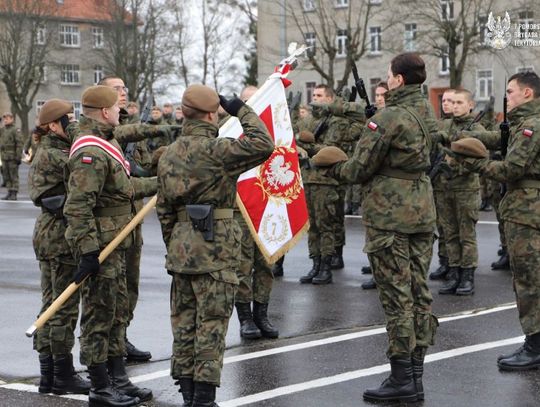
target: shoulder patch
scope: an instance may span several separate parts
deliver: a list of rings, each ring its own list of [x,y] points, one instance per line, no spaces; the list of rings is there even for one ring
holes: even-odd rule
[[[92,164],[93,160],[93,157],[89,156],[83,156],[81,160],[82,163],[87,164]]]
[[[534,131],[530,129],[523,129],[522,134],[526,137],[531,137],[533,135]]]
[[[371,121],[370,121],[367,126],[367,127],[373,131],[377,130],[378,126],[375,122]]]

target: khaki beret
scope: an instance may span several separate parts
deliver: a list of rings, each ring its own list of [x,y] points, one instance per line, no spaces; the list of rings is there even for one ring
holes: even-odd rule
[[[83,92],[81,100],[83,107],[100,109],[103,108],[110,108],[117,102],[118,98],[118,94],[116,90],[107,86],[98,85],[89,87]]]
[[[488,151],[482,142],[478,139],[468,137],[470,138],[464,138],[457,141],[451,143],[451,150],[456,153],[469,157],[480,158],[484,158],[488,157]]]
[[[219,96],[215,90],[207,86],[199,84],[191,85],[185,90],[182,99],[182,105],[187,107],[205,112],[216,112],[220,104]]]
[[[301,130],[298,136],[298,137],[300,141],[307,143],[313,143],[315,142],[314,135],[312,132],[305,130]]]
[[[338,162],[343,161],[349,160],[347,154],[337,147],[333,146],[329,146],[321,149],[318,153],[313,156],[312,161],[316,166],[320,166],[322,167],[326,166],[330,166]]]
[[[50,123],[59,119],[63,116],[73,111],[73,105],[65,100],[57,99],[50,99],[43,105],[40,111],[38,120],[40,125],[44,125]]]

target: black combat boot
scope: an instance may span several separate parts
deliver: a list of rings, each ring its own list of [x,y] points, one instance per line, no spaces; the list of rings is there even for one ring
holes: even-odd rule
[[[54,361],[54,383],[52,388],[52,392],[59,395],[68,394],[88,394],[91,386],[90,382],[84,379],[76,373],[73,364],[73,358],[71,354],[64,354],[62,355],[54,355],[53,359]]]
[[[439,290],[439,294],[445,295],[448,294],[455,294],[460,282],[460,277],[461,271],[460,267],[450,267],[447,276],[447,280]]]
[[[446,257],[439,257],[439,266],[434,272],[430,273],[429,278],[432,280],[441,280],[445,279],[447,275],[449,270],[448,263],[448,258]]]
[[[506,270],[510,269],[510,261],[508,252],[506,247],[502,247],[498,252],[500,256],[499,260],[495,261],[491,265],[492,270]]]
[[[417,395],[417,400],[424,400],[424,391],[422,379],[423,375],[425,354],[427,349],[423,347],[417,347],[413,352],[411,358],[413,370],[413,377],[415,384]]]
[[[216,390],[216,386],[208,383],[202,382],[194,382],[194,394],[193,403],[192,407],[219,407],[215,402]]]
[[[370,278],[362,283],[361,286],[364,290],[376,289],[376,283],[373,278]]]
[[[367,266],[363,266],[361,269],[361,274],[372,274],[372,270],[370,266],[369,265]]]
[[[514,371],[531,370],[540,368],[540,332],[526,337],[526,340],[523,346],[512,356],[498,360],[498,365],[499,369],[507,371]]]
[[[319,273],[312,279],[312,284],[317,285],[323,285],[332,283],[332,273],[331,269],[332,255],[322,257]]]
[[[315,256],[317,257],[313,257],[313,264],[312,268],[308,273],[307,275],[301,277],[299,282],[303,284],[308,283],[312,283],[313,278],[318,274],[320,269],[321,263],[321,257],[319,256]]]
[[[497,250],[497,255],[500,256],[501,256],[505,253],[507,252],[506,247],[502,246]]]
[[[115,389],[124,394],[129,396],[138,398],[141,402],[151,400],[153,397],[152,391],[147,388],[141,388],[136,386],[130,381],[125,368],[124,358],[120,356],[108,357],[107,366],[112,385]]]
[[[112,386],[111,385],[107,370],[107,367],[105,363],[93,365],[88,367],[91,383],[91,388],[89,394],[89,407],[101,407],[105,406],[110,407],[128,407],[137,405],[140,400],[136,397],[132,397],[122,393]]]
[[[133,345],[127,338],[125,338],[126,352],[126,360],[130,362],[146,362],[148,361],[153,357],[149,351],[144,351],[140,350]]]
[[[499,361],[503,359],[507,359],[512,357],[518,354],[524,349],[525,343],[529,340],[529,336],[526,336],[525,338],[525,342],[518,348],[510,353],[506,354],[499,355],[497,358],[497,361]]]
[[[244,303],[236,302],[235,305],[240,323],[240,337],[248,339],[256,339],[261,337],[261,332],[253,320],[253,316],[251,310],[251,303]]]
[[[344,267],[343,254],[342,256],[343,250],[343,246],[337,246],[335,249],[335,253],[332,257],[331,262],[331,269],[334,270],[343,269]]]
[[[378,389],[368,389],[363,394],[364,400],[371,401],[395,401],[412,402],[418,399],[416,386],[413,377],[413,371],[412,362],[410,357],[402,358],[394,357],[390,359],[391,370],[391,374],[381,385]]]
[[[474,277],[475,267],[465,268],[461,269],[460,278],[459,284],[456,290],[456,295],[465,296],[474,294]]]
[[[184,402],[183,407],[192,407],[193,403],[194,391],[194,383],[193,378],[189,377],[184,377],[186,378],[181,378],[176,381],[175,384],[180,386],[179,391],[182,395]]]
[[[11,199],[12,193],[12,192],[10,189],[7,194],[1,199],[4,200],[13,200]]]
[[[40,353],[39,355],[40,369],[40,380],[38,389],[39,393],[51,393],[54,379],[54,370],[53,359],[52,355]]]
[[[284,256],[281,257],[281,258],[276,261],[272,268],[272,272],[274,277],[282,277],[284,274],[283,264],[284,262]]]
[[[356,216],[360,215],[359,214],[360,203],[354,202],[351,205],[351,215]]]
[[[267,312],[268,308],[268,303],[260,303],[254,300],[253,307],[253,320],[255,324],[259,329],[263,337],[270,338],[276,338],[280,335],[278,329],[273,326],[269,320]]]

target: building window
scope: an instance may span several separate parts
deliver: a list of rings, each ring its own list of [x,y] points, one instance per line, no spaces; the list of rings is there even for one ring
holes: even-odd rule
[[[440,70],[439,74],[444,75],[449,74],[450,67],[448,51],[448,47],[445,47],[440,58]]]
[[[94,68],[94,85],[97,85],[105,75],[104,74],[104,67],[100,65],[95,65]]]
[[[80,85],[80,69],[79,65],[66,64],[61,66],[61,84],[68,85]]]
[[[528,11],[523,11],[519,12],[519,32],[520,32],[522,36],[521,37],[522,39],[526,38],[524,34],[529,32],[530,30],[530,26],[534,23],[533,19],[535,14],[531,11],[526,10]]]
[[[304,11],[311,11],[315,10],[315,0],[303,0],[303,7]]]
[[[313,92],[316,86],[316,82],[306,82],[306,86],[305,84],[306,90],[306,100],[308,104],[312,102],[313,96]]]
[[[417,27],[416,23],[412,23],[408,24],[405,24],[404,43],[404,51],[415,51],[416,47]]]
[[[446,21],[455,19],[454,18],[454,1],[450,0],[441,0],[441,16],[442,20],[446,20]]]
[[[372,104],[375,103],[375,96],[377,84],[381,82],[381,78],[370,78],[369,82],[370,84],[370,101]]]
[[[46,101],[47,100],[37,100],[36,103],[36,116],[38,116],[42,108]]]
[[[493,84],[493,72],[490,68],[485,70],[477,70],[477,87],[476,92],[478,100],[488,100],[492,94]]]
[[[46,28],[43,26],[38,26],[36,30],[36,44],[41,45],[45,45],[46,41]]]
[[[369,29],[370,47],[369,52],[372,54],[376,54],[381,52],[381,27],[370,27]]]
[[[60,45],[67,47],[80,47],[80,34],[78,26],[70,25],[60,25],[60,31],[59,29],[60,37]]]
[[[337,51],[336,56],[339,57],[344,57],[347,55],[348,49],[347,51],[348,45],[347,30],[339,29],[338,31],[337,29],[336,44]]]
[[[41,83],[43,84],[47,82],[47,68],[46,66],[42,66],[41,69],[38,65],[38,75],[42,76],[41,77],[40,82]],[[39,71],[42,70],[41,72]]]
[[[92,27],[92,31],[94,43],[94,48],[103,48],[104,46],[104,29],[100,27]]]
[[[349,1],[347,0],[336,0],[335,5],[336,8],[343,8],[348,7],[349,3]]]
[[[309,57],[310,56],[314,56],[316,52],[316,34],[312,32],[307,32],[309,33],[305,33],[304,37],[305,43],[308,47],[310,47],[307,52]]]
[[[77,100],[78,101],[73,101],[72,99],[71,103],[73,104],[73,112],[76,119],[79,120],[81,113],[81,102]]]
[[[534,67],[532,66],[528,66],[524,67],[517,67],[516,69],[516,73],[534,72],[535,72]]]

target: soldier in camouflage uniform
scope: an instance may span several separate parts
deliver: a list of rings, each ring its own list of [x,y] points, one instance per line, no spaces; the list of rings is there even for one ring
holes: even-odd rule
[[[470,172],[455,162],[451,162],[449,167],[451,172],[440,176],[438,185],[445,191],[445,203],[440,206],[439,221],[443,228],[446,244],[449,270],[446,276],[447,280],[440,290],[439,294],[473,295],[474,291],[474,273],[478,264],[478,251],[476,235],[476,224],[478,220],[478,206],[480,185],[478,175]],[[474,107],[473,95],[470,91],[463,89],[455,90],[452,96],[453,104],[453,116],[449,125],[446,129],[449,142],[456,141],[460,131],[466,129],[476,131],[485,131],[480,123],[473,123],[475,115],[471,113]]]
[[[500,209],[504,224],[508,245],[514,287],[521,326],[525,336],[525,343],[513,353],[499,357],[498,362],[499,369],[520,371],[540,368],[540,282],[539,278],[540,262],[540,192],[540,78],[533,72],[517,73],[510,77],[507,87],[508,109],[508,119],[510,123],[510,135],[506,157],[502,161],[468,158],[461,156],[455,156],[467,169],[506,184],[508,191],[501,202]],[[473,135],[479,138],[491,149],[496,148],[500,145],[500,135],[496,132],[482,134],[466,132],[464,135]]]
[[[397,56],[392,60],[388,72],[388,82],[389,90],[386,95],[386,108],[378,112],[370,119],[356,147],[353,157],[345,162],[338,163],[327,172],[339,180],[367,183],[363,203],[363,222],[366,228],[366,240],[364,250],[368,255],[381,302],[385,313],[389,344],[387,355],[390,359],[391,375],[378,389],[367,390],[364,394],[365,400],[376,401],[394,400],[415,401],[424,397],[422,382],[424,354],[433,341],[438,322],[431,310],[432,297],[426,282],[427,274],[431,259],[435,221],[435,211],[431,183],[425,172],[430,165],[431,139],[438,130],[430,104],[422,95],[420,85],[426,78],[424,61],[417,54],[405,53]]]
[[[40,313],[44,312],[72,281],[76,266],[76,262],[72,255],[64,235],[66,229],[62,210],[66,195],[64,175],[67,166],[70,142],[65,132],[69,123],[68,113],[72,112],[73,106],[67,102],[56,98],[46,102],[40,110],[39,123],[47,132],[40,140],[41,145],[31,165],[28,178],[29,194],[35,205],[41,208],[41,213],[36,221],[33,237],[33,246],[41,270],[42,306]],[[90,383],[77,375],[74,370],[71,352],[75,342],[74,333],[77,322],[80,297],[78,291],[68,299],[63,305],[34,337],[34,348],[39,354],[41,378],[38,390],[42,393],[68,394],[66,393],[88,394]]]
[[[220,99],[215,91],[203,85],[190,85],[183,94],[182,103],[185,119],[182,135],[166,151],[158,164],[158,177],[159,181],[157,210],[167,251],[166,269],[173,278],[171,290],[171,321],[174,339],[171,363],[171,375],[177,382],[186,404],[195,407],[214,406],[216,388],[220,383],[227,328],[234,304],[234,299],[238,281],[237,274],[240,256],[242,232],[232,213],[235,204],[237,179],[244,172],[264,162],[273,152],[274,144],[262,122],[250,107],[237,98],[230,100],[221,97],[221,104],[226,111],[239,119],[244,131],[244,137],[237,139],[218,138],[218,110]]]
[[[0,156],[2,164],[2,168],[4,181],[8,190],[8,194],[1,199],[5,200],[17,200],[17,195],[19,187],[19,176],[18,171],[22,154],[24,141],[21,133],[14,123],[14,117],[12,113],[8,112],[3,114],[4,127],[0,129]]]
[[[163,105],[162,115],[163,113],[162,118],[163,124],[175,125],[175,119],[173,116],[174,106],[170,103],[168,102]]]
[[[124,358],[125,350],[125,334],[129,304],[127,294],[125,267],[126,251],[133,243],[133,232],[100,264],[98,258],[99,253],[127,224],[132,219],[134,212],[133,200],[152,195],[157,191],[156,179],[130,178],[128,165],[114,136],[114,129],[119,123],[118,93],[107,86],[94,86],[85,90],[82,96],[83,116],[80,121],[80,135],[72,144],[68,166],[70,173],[68,187],[69,191],[64,210],[68,225],[65,236],[74,254],[80,261],[74,281],[78,283],[88,276],[82,287],[81,346],[81,362],[88,367],[92,386],[89,395],[89,401],[109,406],[129,406],[152,398],[152,390],[139,388],[131,383],[125,370]]]

